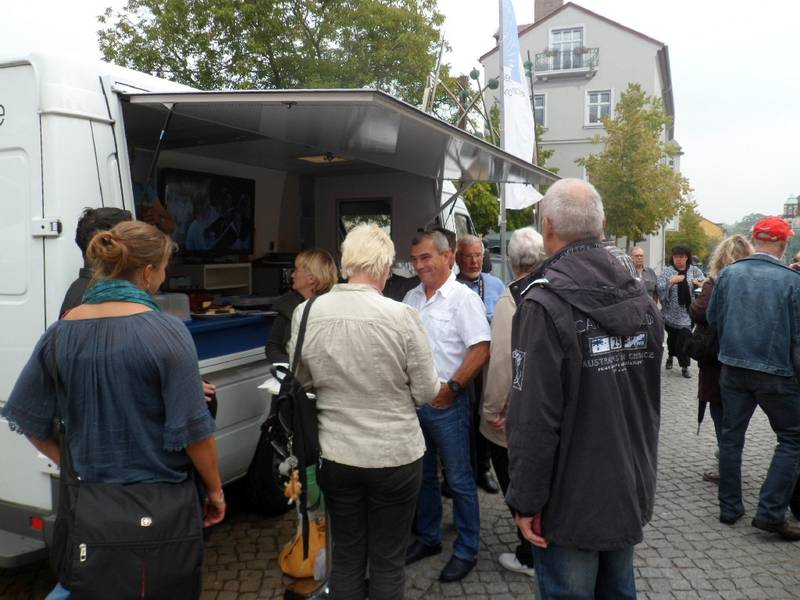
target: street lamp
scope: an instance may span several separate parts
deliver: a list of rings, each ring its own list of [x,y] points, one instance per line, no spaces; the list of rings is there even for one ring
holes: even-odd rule
[[[499,87],[499,80],[497,77],[489,79],[483,87],[480,86],[480,72],[474,67],[469,74],[469,78],[476,82],[479,88],[478,92],[464,108],[461,116],[458,122],[457,126],[463,129],[469,112],[480,99],[483,107],[483,116],[486,121],[490,139],[494,144],[494,136],[490,118],[485,101],[484,92],[486,89],[495,90]],[[462,106],[466,103],[469,93],[466,89],[462,89],[461,93],[463,98]]]

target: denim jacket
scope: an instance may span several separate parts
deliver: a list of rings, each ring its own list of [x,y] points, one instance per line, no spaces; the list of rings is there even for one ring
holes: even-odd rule
[[[725,365],[783,376],[800,375],[798,368],[800,355],[800,274],[781,264],[778,259],[765,254],[757,254],[740,260],[724,269],[720,274],[707,310],[708,323],[717,327],[720,344],[719,361]]]

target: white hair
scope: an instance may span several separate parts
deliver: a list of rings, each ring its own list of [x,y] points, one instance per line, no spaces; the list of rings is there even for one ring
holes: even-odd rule
[[[585,239],[602,239],[605,215],[600,195],[592,184],[579,179],[568,178],[557,181],[549,188],[541,202],[542,218],[548,220],[556,235],[564,241],[569,243]]]
[[[348,233],[341,247],[341,268],[343,277],[349,278],[358,273],[362,273],[377,281],[385,277],[394,260],[395,254],[395,247],[389,236],[375,224],[365,224],[356,227]]]
[[[542,263],[545,257],[545,252],[543,246],[543,237],[533,227],[529,226],[514,231],[508,244],[507,252],[509,261],[512,269],[515,273],[531,272]]]
[[[483,241],[478,237],[474,235],[470,234],[466,234],[458,238],[457,245],[457,250],[460,251],[462,247],[480,244],[483,250],[484,246]]]

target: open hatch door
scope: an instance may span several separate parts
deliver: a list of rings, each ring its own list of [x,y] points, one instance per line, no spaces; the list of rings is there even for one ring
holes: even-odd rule
[[[132,142],[150,146],[157,140],[168,113],[172,112],[162,149],[173,149],[301,174],[340,174],[349,172],[402,171],[437,180],[458,180],[462,182],[525,183],[536,187],[559,179],[555,174],[519,159],[490,144],[382,92],[370,90],[276,90],[272,91],[243,91],[122,94],[127,130],[132,133]]]

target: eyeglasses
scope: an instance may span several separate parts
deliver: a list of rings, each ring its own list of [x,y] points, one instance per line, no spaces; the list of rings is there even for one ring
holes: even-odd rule
[[[474,253],[470,254],[461,254],[460,256],[464,257],[463,258],[476,260],[477,259],[482,259],[483,257],[483,253]]]

